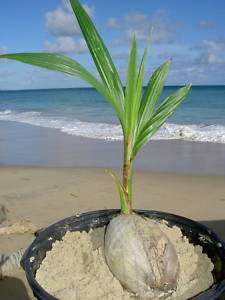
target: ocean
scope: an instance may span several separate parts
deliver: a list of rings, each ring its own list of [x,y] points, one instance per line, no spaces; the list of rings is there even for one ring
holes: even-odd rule
[[[0,120],[18,122],[48,128],[55,128],[66,134],[91,138],[109,140],[122,140],[122,132],[117,120],[112,109],[102,96],[92,88],[72,88],[70,89],[30,90],[8,91],[0,91]],[[219,143],[225,143],[225,86],[194,86],[187,98],[174,114],[164,125],[152,139],[165,140],[171,139],[193,141]],[[164,89],[161,99],[179,88],[175,86],[169,86]]]

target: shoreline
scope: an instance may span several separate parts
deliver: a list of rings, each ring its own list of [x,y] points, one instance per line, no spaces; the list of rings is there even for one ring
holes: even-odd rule
[[[58,167],[86,167],[109,168],[120,168],[122,164],[122,151],[123,147],[121,141],[111,141],[99,140],[75,136],[66,134],[56,129],[46,128],[8,121],[0,121],[0,166],[27,166]],[[136,169],[141,171],[164,172],[177,174],[225,176],[225,144],[190,142],[179,140],[155,140],[149,142],[138,155],[136,162]]]

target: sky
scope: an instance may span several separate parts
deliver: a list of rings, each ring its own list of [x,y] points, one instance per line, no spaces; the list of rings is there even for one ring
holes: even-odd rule
[[[134,32],[137,38],[139,46],[139,60],[148,41],[151,31],[152,38],[146,70],[145,79],[145,84],[154,70],[167,59],[173,59],[166,85],[182,85],[190,82],[195,85],[225,85],[225,0],[190,0],[186,1],[174,0],[93,0],[80,1],[93,20],[112,56],[124,84],[131,40]],[[0,53],[31,52],[46,51],[63,53],[73,58],[85,66],[90,71],[97,75],[97,72],[91,58],[76,21],[72,13],[68,0],[23,0],[17,1],[13,0],[1,1],[0,18]],[[3,59],[0,63],[0,90],[54,88],[81,87],[88,85],[77,78]]]

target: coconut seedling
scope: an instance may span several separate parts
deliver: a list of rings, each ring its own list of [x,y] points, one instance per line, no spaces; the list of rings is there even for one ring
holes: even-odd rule
[[[38,53],[27,53],[5,54],[0,57],[19,61],[29,64],[79,77],[95,88],[112,106],[122,127],[123,135],[124,152],[122,172],[122,180],[114,172],[110,172],[115,181],[118,189],[121,209],[121,214],[111,220],[106,230],[105,239],[105,253],[106,261],[111,271],[128,290],[141,295],[148,292],[150,288],[167,291],[175,289],[179,273],[179,264],[176,252],[172,244],[155,222],[150,222],[133,212],[132,181],[135,158],[140,150],[150,139],[173,113],[185,98],[190,90],[190,84],[186,85],[167,97],[159,105],[157,103],[162,92],[171,61],[169,60],[162,64],[152,75],[144,90],[143,86],[144,74],[148,48],[145,49],[139,65],[137,61],[137,39],[133,37],[128,64],[126,84],[125,90],[117,70],[107,49],[89,16],[78,0],[69,0],[100,77],[96,77],[76,61],[64,55],[44,52]],[[150,226],[150,234],[147,236],[143,233],[146,226]]]

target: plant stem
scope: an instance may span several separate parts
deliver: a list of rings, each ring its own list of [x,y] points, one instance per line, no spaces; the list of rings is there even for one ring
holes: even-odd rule
[[[133,169],[132,158],[132,139],[130,136],[126,139],[128,140],[124,140],[124,155],[123,174],[123,188],[125,196],[126,208],[126,210],[122,211],[122,213],[129,214],[132,212],[132,173]]]

